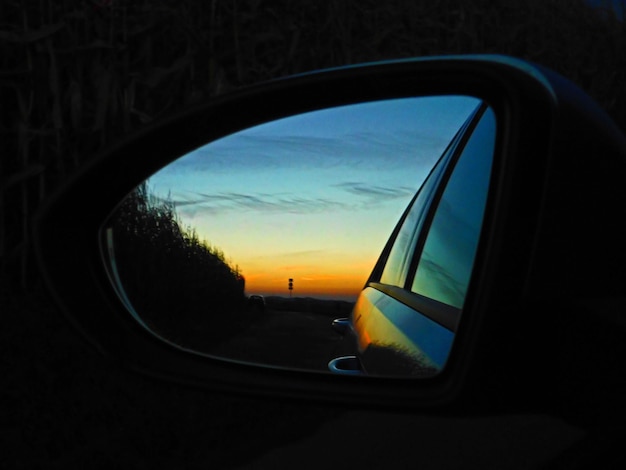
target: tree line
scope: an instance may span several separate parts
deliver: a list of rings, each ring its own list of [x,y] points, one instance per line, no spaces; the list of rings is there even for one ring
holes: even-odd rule
[[[245,305],[245,280],[238,267],[232,265],[226,260],[223,252],[200,238],[194,229],[182,227],[172,201],[159,199],[150,194],[145,182],[127,196],[111,217],[107,226],[112,229],[113,261],[123,290],[136,312],[152,331],[177,344],[202,350],[244,327],[247,321]]]

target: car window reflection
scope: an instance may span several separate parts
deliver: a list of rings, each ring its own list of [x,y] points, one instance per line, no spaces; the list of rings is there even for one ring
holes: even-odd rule
[[[462,308],[471,274],[482,224],[494,150],[495,118],[493,111],[488,109],[478,124],[466,146],[452,174],[440,201],[428,234],[412,285],[412,291],[425,296],[458,308]]]
[[[440,179],[445,163],[448,159],[444,157],[439,162],[422,187],[414,201],[409,211],[395,240],[382,273],[380,282],[399,287],[404,287],[410,269],[410,265],[413,255],[416,243],[423,224],[423,220],[428,208],[432,194]]]

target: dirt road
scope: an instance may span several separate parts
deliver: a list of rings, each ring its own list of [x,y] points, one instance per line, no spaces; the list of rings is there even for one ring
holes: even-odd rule
[[[291,368],[328,371],[327,365],[330,360],[338,356],[354,353],[351,338],[344,338],[333,330],[331,326],[333,318],[321,314],[293,311],[279,311],[269,309],[259,315],[246,330],[224,342],[214,349],[211,354],[239,360]]]

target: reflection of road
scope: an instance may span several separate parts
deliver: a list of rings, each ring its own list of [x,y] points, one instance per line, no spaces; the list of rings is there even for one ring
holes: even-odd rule
[[[328,371],[327,365],[330,360],[338,356],[350,354],[353,348],[351,338],[343,338],[330,327],[334,317],[307,312],[279,311],[269,309],[259,315],[246,330],[224,342],[210,352],[211,354],[245,361],[285,367]]]

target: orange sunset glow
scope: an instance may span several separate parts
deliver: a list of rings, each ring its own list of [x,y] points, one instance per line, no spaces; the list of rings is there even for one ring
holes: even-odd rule
[[[362,289],[368,277],[375,262],[375,258],[366,263],[360,263],[346,266],[337,264],[330,261],[325,264],[282,265],[269,263],[265,266],[257,265],[252,265],[250,270],[243,270],[246,282],[246,291],[250,294],[277,295],[289,295],[288,284],[288,279],[293,279],[293,288],[292,295],[300,297],[304,296],[311,297],[348,299],[353,300]]]

